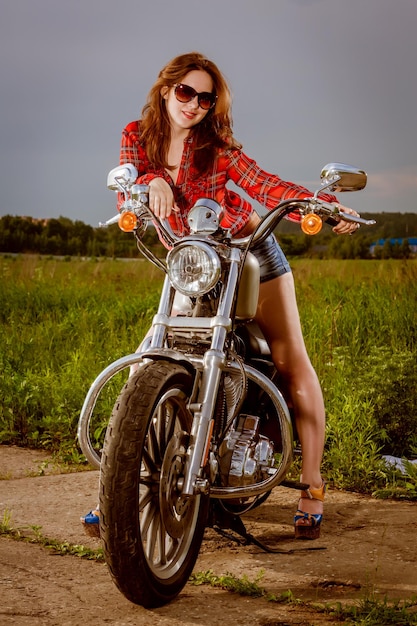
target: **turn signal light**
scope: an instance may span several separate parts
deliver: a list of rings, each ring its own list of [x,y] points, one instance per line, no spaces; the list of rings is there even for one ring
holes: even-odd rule
[[[322,228],[322,223],[323,225],[321,218],[316,214],[312,213],[304,216],[301,221],[301,228],[304,233],[310,235],[315,235],[319,233]]]
[[[119,227],[122,231],[127,232],[132,232],[137,226],[137,218],[135,214],[130,211],[124,211],[120,216],[118,222]]]

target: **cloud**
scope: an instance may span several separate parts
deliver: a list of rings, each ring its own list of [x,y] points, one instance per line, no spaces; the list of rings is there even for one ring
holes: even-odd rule
[[[381,198],[395,195],[395,189],[400,194],[417,194],[417,166],[410,166],[399,169],[387,169],[368,175],[368,186],[374,197]]]

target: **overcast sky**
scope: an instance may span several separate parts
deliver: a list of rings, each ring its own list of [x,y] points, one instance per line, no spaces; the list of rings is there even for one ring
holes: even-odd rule
[[[368,187],[360,193],[340,195],[340,201],[360,211],[417,212],[417,0],[0,0],[0,131],[1,153],[0,176],[0,214],[27,215],[38,217],[67,217],[94,225],[114,214],[114,194],[106,189],[107,172],[118,163],[120,134],[126,123],[138,118],[147,94],[162,66],[175,55],[197,49],[213,59],[228,78],[234,97],[233,113],[235,134],[247,153],[266,170],[314,189],[322,166],[329,161],[342,161],[359,166],[368,172]]]

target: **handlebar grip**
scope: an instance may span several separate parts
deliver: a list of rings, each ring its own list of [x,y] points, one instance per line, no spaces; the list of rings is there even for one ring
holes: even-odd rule
[[[377,222],[374,220],[365,219],[357,215],[353,215],[340,211],[337,217],[329,216],[326,221],[329,225],[333,226],[337,225],[341,221],[345,221],[350,223],[354,223],[360,226],[361,224],[366,225],[373,225]]]
[[[325,223],[333,227],[337,225],[337,224],[341,221],[331,216],[330,216],[325,219]]]

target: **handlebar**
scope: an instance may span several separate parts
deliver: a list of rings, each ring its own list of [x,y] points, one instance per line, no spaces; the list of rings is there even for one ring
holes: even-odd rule
[[[295,211],[310,205],[314,207],[316,215],[319,215],[321,219],[331,226],[336,226],[340,221],[344,221],[366,225],[372,225],[376,223],[375,220],[368,220],[342,211],[335,205],[319,199],[320,198],[306,198],[302,199],[296,199],[286,200],[282,202],[274,209],[264,216],[258,225],[253,234],[241,239],[235,238],[231,242],[239,247],[243,247],[247,246],[252,247],[263,242],[276,227],[281,220],[287,215]]]
[[[263,217],[252,234],[242,238],[234,237],[229,240],[231,244],[240,248],[250,248],[263,242],[276,227],[281,220],[287,215],[298,210],[305,214],[306,207],[331,226],[336,226],[341,220],[362,225],[374,225],[376,220],[369,220],[341,211],[337,205],[324,201],[317,197],[299,198],[295,198],[282,201],[277,206]],[[148,187],[141,186],[140,193],[132,194],[133,199],[127,199],[122,209],[133,211],[139,219],[151,222],[161,231],[167,243],[172,246],[182,239],[174,233],[167,218],[162,220],[153,214],[147,203]],[[120,218],[120,213],[103,223],[98,223],[102,228],[118,222]]]

